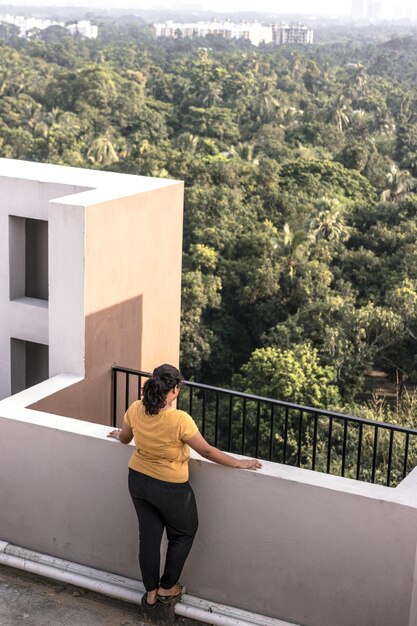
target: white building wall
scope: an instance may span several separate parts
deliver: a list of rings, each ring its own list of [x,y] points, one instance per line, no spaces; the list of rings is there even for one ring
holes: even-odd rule
[[[62,205],[56,201],[51,201],[49,216],[49,371],[49,377],[65,372],[83,375],[85,367],[84,359],[85,351],[85,292],[84,270],[85,266],[85,207]]]
[[[259,473],[217,466],[194,455],[190,467],[190,479],[196,494],[200,520],[199,531],[182,577],[190,594],[243,609],[309,626],[416,626],[417,481],[416,470],[395,489],[350,480],[266,462]],[[0,492],[3,496],[0,511],[0,540],[133,578],[139,578],[137,559],[138,534],[136,517],[127,489],[127,463],[133,448],[106,438],[107,427],[32,411],[19,406],[33,401],[60,381],[58,377],[0,403]]]
[[[64,208],[50,204],[53,198],[82,191],[86,187],[41,182],[34,180],[24,180],[8,176],[2,176],[0,167],[0,345],[2,356],[0,363],[0,398],[4,398],[11,394],[11,338],[49,345],[50,349],[50,374],[68,371],[80,374],[83,370],[84,316],[83,297],[83,277],[84,215],[71,210],[70,217],[68,207]],[[48,221],[49,228],[49,301],[24,297],[23,292],[20,297],[10,299],[10,277],[17,265],[24,265],[24,233],[9,228],[9,216]],[[24,277],[24,267],[17,272]]]

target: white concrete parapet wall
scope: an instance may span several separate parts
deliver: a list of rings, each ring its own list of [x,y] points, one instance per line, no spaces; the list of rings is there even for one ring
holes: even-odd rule
[[[396,490],[267,462],[259,473],[230,469],[212,464],[194,455],[190,465],[191,479],[199,506],[200,527],[183,576],[190,594],[250,611],[310,626],[415,626],[417,622],[416,589],[417,504],[417,474],[415,469]],[[132,448],[106,438],[108,427],[31,410],[24,407],[50,392],[52,386],[59,388],[74,382],[67,377],[57,377],[0,403],[0,539],[11,543],[128,577],[138,578],[136,516],[127,491],[127,464]]]

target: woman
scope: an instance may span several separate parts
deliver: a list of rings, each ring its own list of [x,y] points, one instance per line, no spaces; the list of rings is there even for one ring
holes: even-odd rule
[[[147,592],[146,603],[148,607],[154,607],[158,600],[165,603],[180,595],[184,589],[178,582],[197,530],[198,518],[194,494],[188,480],[189,446],[205,458],[225,466],[244,469],[259,469],[262,463],[255,459],[238,460],[208,444],[199,432],[194,420],[185,412],[174,408],[173,404],[179,394],[183,378],[178,370],[167,363],[156,368],[143,387],[143,400],[132,403],[125,415],[122,429],[111,431],[108,435],[127,445],[134,437],[135,449],[129,462],[129,489],[137,514],[139,525],[139,561],[143,582]],[[160,579],[160,546],[164,528],[167,534],[168,542],[164,572]]]

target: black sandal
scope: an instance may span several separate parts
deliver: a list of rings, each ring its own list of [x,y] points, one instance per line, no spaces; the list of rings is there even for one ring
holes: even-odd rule
[[[168,604],[169,603],[176,598],[177,598],[181,596],[185,593],[185,586],[181,585],[179,585],[179,592],[175,594],[167,596],[162,596],[159,594],[157,594],[157,600],[161,602],[162,603]]]

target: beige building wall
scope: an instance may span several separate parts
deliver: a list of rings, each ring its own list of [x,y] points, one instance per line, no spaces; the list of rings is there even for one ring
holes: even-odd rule
[[[150,370],[162,362],[179,363],[183,190],[182,183],[86,208],[85,257],[85,380],[36,404],[31,408],[105,424],[110,424],[111,406],[111,365],[117,364],[129,367]]]

